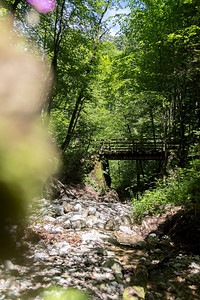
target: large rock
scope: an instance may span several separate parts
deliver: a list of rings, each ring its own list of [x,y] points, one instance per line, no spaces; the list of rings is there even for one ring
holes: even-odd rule
[[[134,300],[145,299],[146,290],[147,290],[148,273],[146,268],[144,265],[138,264],[135,275],[132,280],[131,282],[131,286],[127,287],[124,291],[123,296],[123,300]]]
[[[139,248],[143,248],[147,245],[146,244],[140,235],[135,235],[127,233],[119,232],[118,231],[114,233],[118,243],[125,245],[127,245]]]

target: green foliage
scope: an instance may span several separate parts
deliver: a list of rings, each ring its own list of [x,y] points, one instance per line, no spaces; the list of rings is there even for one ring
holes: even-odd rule
[[[93,187],[95,191],[99,191],[99,187],[94,179],[89,176],[90,175],[85,175],[84,180],[85,183]]]
[[[164,205],[168,204],[172,204],[180,206],[192,208],[195,210],[200,207],[200,160],[197,159],[191,162],[187,168],[180,168],[172,172],[172,173],[166,180],[166,182],[161,181],[157,183],[157,187],[155,189],[146,191],[143,195],[139,196],[138,199],[134,198],[132,202],[134,206],[134,215],[135,219],[139,219],[148,214],[154,214],[159,213],[162,209]]]
[[[58,0],[56,10],[51,14],[41,15],[39,23],[34,26],[28,22],[25,16],[28,12],[29,6],[25,1],[20,2],[15,13],[27,38],[36,42],[41,54],[45,53],[48,62],[54,72],[54,89],[48,94],[49,98],[44,107],[50,114],[49,130],[51,136],[61,148],[67,136],[71,143],[65,147],[67,152],[64,159],[66,176],[72,177],[73,169],[72,164],[75,163],[77,178],[84,178],[85,167],[80,162],[83,157],[91,155],[93,151],[93,139],[125,138],[166,137],[180,138],[182,142],[181,149],[185,147],[185,137],[199,128],[200,119],[199,110],[199,60],[200,56],[199,31],[199,5],[197,0],[157,0],[129,1],[131,12],[127,17],[118,17],[123,31],[121,35],[113,37],[106,33],[107,24],[100,18],[107,4],[109,8],[120,4],[115,1],[108,2],[100,0],[80,2]],[[135,162],[111,162],[112,186],[124,194],[143,192],[156,173],[160,173],[160,166],[155,162],[142,162],[142,166],[138,168]],[[5,1],[6,7],[12,9],[13,1]]]
[[[72,183],[77,184],[78,184],[84,181],[85,175],[85,169],[84,156],[85,152],[80,149],[75,148],[71,147],[68,151],[67,153],[63,153],[62,160],[62,164],[60,172],[61,172],[61,180],[66,184]]]

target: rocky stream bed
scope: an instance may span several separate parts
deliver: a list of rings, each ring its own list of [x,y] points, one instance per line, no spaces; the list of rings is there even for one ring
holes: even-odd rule
[[[18,249],[22,252],[21,258],[8,259],[0,262],[0,300],[7,299],[42,299],[42,291],[49,286],[60,286],[64,288],[73,287],[87,292],[91,299],[122,299],[125,288],[132,285],[137,267],[141,266],[146,270],[148,275],[147,290],[145,298],[150,300],[163,299],[173,300],[200,299],[200,256],[176,244],[170,236],[164,232],[162,225],[169,219],[169,211],[171,219],[181,209],[170,206],[166,207],[166,212],[156,217],[146,216],[141,225],[132,225],[132,219],[133,207],[128,203],[124,204],[116,201],[109,202],[104,199],[100,201],[94,197],[80,194],[70,191],[70,193],[64,193],[58,198],[53,200],[43,199],[37,200],[37,210],[33,213],[20,241],[16,240]],[[15,235],[18,230],[17,226],[13,226],[11,234]],[[129,299],[143,299],[138,297]]]

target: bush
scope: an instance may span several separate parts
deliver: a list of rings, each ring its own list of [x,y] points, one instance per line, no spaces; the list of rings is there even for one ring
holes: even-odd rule
[[[143,195],[139,196],[137,200],[135,197],[132,201],[134,207],[134,218],[141,219],[144,215],[149,214],[155,214],[161,211],[164,205],[168,204],[172,204],[185,207],[194,209],[195,212],[200,206],[200,160],[198,159],[190,162],[188,168],[181,168],[177,169],[169,176],[165,182],[159,181],[155,189],[146,191]]]

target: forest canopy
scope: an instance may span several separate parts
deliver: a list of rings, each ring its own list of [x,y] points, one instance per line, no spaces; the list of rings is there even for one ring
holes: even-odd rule
[[[37,48],[41,57],[46,60],[50,68],[50,72],[45,84],[48,88],[48,92],[41,97],[41,116],[43,123],[47,125],[51,137],[58,145],[64,155],[64,160],[70,175],[72,166],[78,169],[82,165],[81,161],[95,153],[94,148],[94,139],[132,139],[136,138],[142,139],[151,137],[155,142],[158,137],[165,141],[169,138],[178,141],[180,154],[176,161],[176,165],[181,165],[184,151],[192,144],[196,143],[199,134],[200,116],[200,91],[199,74],[200,60],[199,23],[200,5],[198,0],[162,0],[128,1],[124,2],[95,0],[96,1],[72,1],[58,0],[50,13],[41,14],[30,5],[33,1],[6,1],[2,1],[1,18],[6,19],[10,10],[14,15],[13,25],[18,34],[23,34],[29,42],[30,51]],[[160,162],[154,161],[114,161],[109,164],[112,180],[112,186],[118,190],[131,190],[135,193],[144,190],[157,175],[163,172]],[[110,34],[110,28],[117,23],[120,25],[120,31],[114,36]],[[125,6],[129,7],[129,12],[125,14],[118,14],[118,9],[126,11]],[[111,9],[117,12],[114,17],[109,17]],[[85,163],[83,173],[91,168]]]

